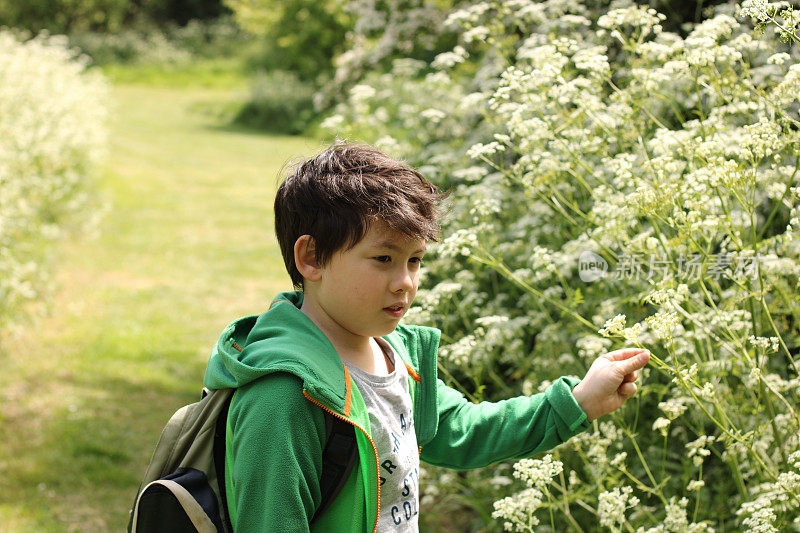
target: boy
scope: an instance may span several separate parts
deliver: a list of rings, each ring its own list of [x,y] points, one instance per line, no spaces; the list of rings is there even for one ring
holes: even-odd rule
[[[561,377],[543,393],[492,403],[472,404],[437,378],[436,356],[440,332],[433,328],[399,324],[415,297],[426,243],[438,237],[437,189],[413,169],[366,145],[335,143],[318,156],[301,164],[280,186],[275,201],[275,228],[287,269],[297,291],[280,294],[263,315],[238,320],[227,327],[211,356],[204,383],[209,388],[236,387],[228,416],[225,481],[230,518],[237,532],[418,532],[419,461],[454,468],[476,468],[502,460],[528,456],[552,448],[587,428],[589,421],[618,409],[636,390],[637,371],[647,364],[650,353],[636,349],[616,350],[597,359],[582,381]],[[359,458],[339,494],[322,514],[314,516],[321,501],[320,481],[325,433],[325,411],[354,426]]]

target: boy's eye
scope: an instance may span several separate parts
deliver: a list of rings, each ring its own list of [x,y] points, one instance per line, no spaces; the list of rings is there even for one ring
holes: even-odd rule
[[[421,265],[423,264],[423,259],[420,257],[412,257],[409,261],[416,264]]]
[[[382,263],[386,263],[390,262],[391,258],[388,256],[384,256],[386,255],[382,256],[378,256],[373,259],[377,260],[377,261]]]

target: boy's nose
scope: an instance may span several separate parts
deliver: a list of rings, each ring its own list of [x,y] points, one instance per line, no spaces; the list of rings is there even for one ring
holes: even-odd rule
[[[414,273],[407,269],[403,269],[393,281],[391,289],[392,292],[407,292],[411,291],[414,287]]]

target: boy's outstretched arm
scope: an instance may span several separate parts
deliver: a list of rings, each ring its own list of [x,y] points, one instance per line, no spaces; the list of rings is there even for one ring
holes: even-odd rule
[[[437,395],[438,425],[435,437],[422,445],[421,460],[434,465],[458,469],[478,468],[501,460],[522,458],[551,449],[588,428],[585,414],[571,393],[572,389],[578,382],[577,378],[563,376],[554,382],[543,392],[530,396],[520,396],[495,402],[486,401],[476,404],[469,401],[459,392],[445,385],[441,379],[437,379]]]
[[[573,390],[573,394],[578,403],[587,416],[588,422],[619,409],[625,401],[634,395],[637,389],[636,381],[640,370],[649,362],[651,352],[638,348],[624,348],[607,353],[599,357],[594,361],[583,380]]]

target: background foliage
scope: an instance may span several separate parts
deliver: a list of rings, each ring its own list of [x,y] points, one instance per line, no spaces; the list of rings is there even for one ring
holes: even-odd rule
[[[351,28],[351,22],[343,0],[295,0],[278,2],[273,0],[226,0],[227,5],[233,10],[240,25],[255,35],[263,36],[264,48],[254,64],[272,70],[290,71],[304,82],[321,83],[331,75],[333,68],[332,59],[344,50],[346,32]]]
[[[514,477],[508,463],[479,472],[457,473],[430,470],[423,508],[436,505],[438,514],[421,514],[426,530],[502,528],[491,524],[491,496],[518,487],[523,490],[497,504],[495,515],[519,530],[570,530],[705,531],[710,529],[779,531],[796,527],[798,496],[797,325],[797,160],[798,154],[797,49],[770,30],[760,39],[738,21],[750,14],[796,26],[794,12],[759,11],[749,2],[737,21],[733,5],[721,5],[698,24],[681,26],[681,34],[664,30],[665,15],[630,2],[517,2],[474,2],[449,12],[446,26],[459,33],[458,44],[429,62],[396,57],[391,73],[369,72],[350,90],[349,101],[324,123],[339,135],[361,137],[412,163],[453,194],[446,239],[425,271],[430,290],[419,295],[420,308],[410,319],[443,328],[442,370],[473,399],[495,399],[541,390],[561,374],[583,375],[595,356],[622,345],[646,345],[655,355],[638,398],[624,409],[553,453],[563,472],[539,463],[520,465]],[[589,284],[577,269],[584,252],[593,253],[618,273]],[[515,476],[541,481],[524,485]]]
[[[57,238],[103,213],[92,197],[91,178],[103,152],[106,85],[60,37],[27,37],[43,28],[63,33],[116,80],[166,84],[252,84],[244,104],[227,93],[130,89],[127,120],[140,130],[120,152],[141,165],[141,151],[155,131],[161,151],[143,158],[158,162],[125,181],[129,168],[116,171],[117,203],[128,216],[105,242],[115,255],[127,248],[139,267],[180,250],[212,250],[196,236],[199,224],[213,237],[213,226],[254,197],[242,193],[226,211],[216,193],[203,198],[208,211],[176,206],[180,191],[236,190],[221,175],[261,153],[260,141],[209,111],[220,104],[243,125],[295,133],[312,129],[318,114],[337,106],[324,125],[328,132],[374,142],[452,191],[445,241],[426,260],[426,285],[409,320],[443,329],[440,371],[475,401],[535,393],[561,374],[582,375],[595,356],[622,345],[644,345],[655,354],[635,402],[540,460],[462,473],[425,468],[423,531],[495,531],[504,528],[542,531],[796,531],[800,489],[798,335],[798,117],[800,86],[796,32],[800,16],[784,4],[599,1],[382,1],[199,2],[53,1],[0,2],[0,21],[16,30],[0,33],[0,321],[5,329],[30,302],[42,302],[50,281],[47,250]],[[62,455],[36,456],[21,443],[9,444],[13,461],[0,461],[5,487],[31,485],[20,500],[54,502],[69,494],[52,523],[68,523],[72,503],[93,498],[71,482],[44,480],[51,464],[79,470],[103,485],[108,507],[125,511],[144,460],[142,435],[156,434],[169,411],[137,410],[138,440],[117,421],[132,418],[122,390],[177,404],[189,402],[206,356],[205,341],[160,358],[177,325],[168,321],[175,307],[204,309],[227,295],[184,296],[191,290],[129,272],[133,300],[92,311],[78,302],[66,306],[74,332],[55,336],[4,378],[3,399],[15,408],[0,418],[47,451],[71,443]],[[136,219],[131,198],[165,198],[163,212],[192,219],[186,226],[164,224],[162,214],[149,219],[165,250],[154,253],[141,236],[120,230]],[[240,270],[242,246],[182,265],[183,270],[241,281],[264,274]],[[135,114],[149,102],[176,128],[192,124],[191,147],[182,146]],[[107,257],[102,289],[92,305],[119,292],[117,257]],[[608,265],[606,276],[587,282],[579,269],[583,253]],[[202,164],[207,176],[186,163],[196,157],[196,146],[227,148]],[[127,326],[93,337],[82,314]],[[166,292],[144,323],[130,312]],[[52,360],[66,339],[74,344],[72,359]],[[45,422],[39,419],[41,397],[56,405]],[[280,262],[270,272],[270,294],[279,284]],[[188,338],[215,328],[208,317]],[[105,361],[102,374],[79,356]],[[214,243],[229,242],[237,220]],[[251,205],[253,224],[263,223],[263,214]],[[105,524],[85,503],[76,508]],[[174,372],[181,383],[157,381]],[[258,169],[249,188],[264,181]],[[51,374],[60,385],[40,385]],[[147,179],[166,170],[158,185]],[[98,376],[85,382],[69,373]],[[139,376],[143,364],[153,376]]]
[[[207,20],[229,13],[219,0],[31,0],[22,2],[14,0],[0,0],[0,20],[2,24],[10,27],[27,29],[35,33],[46,30],[52,33],[66,34],[88,31],[115,32],[120,31],[133,24],[144,25],[148,24],[165,25],[170,23],[184,25],[194,19]]]
[[[106,83],[97,74],[85,72],[85,64],[75,58],[75,53],[67,48],[65,39],[43,37],[23,42],[7,31],[0,31],[0,327],[7,326],[25,304],[46,298],[49,270],[46,265],[48,244],[60,237],[64,231],[77,224],[90,224],[99,212],[92,200],[92,178],[105,147]]]

